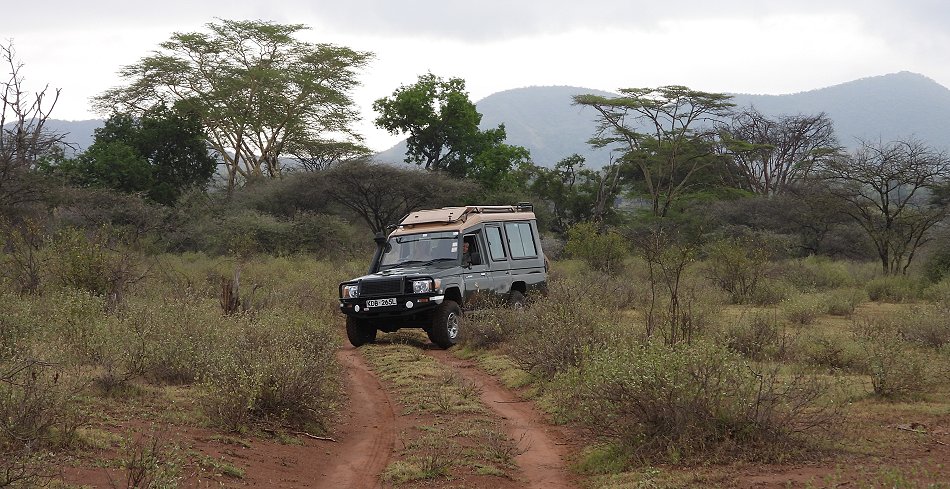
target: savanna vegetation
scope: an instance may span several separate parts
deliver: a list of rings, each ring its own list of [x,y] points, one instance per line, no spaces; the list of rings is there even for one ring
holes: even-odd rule
[[[914,140],[866,141],[852,154],[840,148],[826,114],[793,114],[772,119],[749,108],[733,107],[728,96],[676,86],[625,89],[615,98],[578,94],[574,103],[595,109],[599,119],[590,144],[614,149],[610,161],[588,163],[575,154],[556,162],[533,162],[525,149],[505,143],[504,125],[485,131],[460,79],[425,75],[375,102],[378,127],[409,137],[407,162],[374,162],[352,125],[359,116],[349,95],[371,54],[296,39],[305,26],[222,20],[197,33],[176,33],[155,52],[120,72],[129,84],[104,91],[95,101],[109,118],[93,146],[78,155],[45,127],[59,92],[28,90],[12,44],[0,52],[11,74],[3,83],[0,151],[0,486],[29,486],[54,479],[66,460],[88,447],[110,446],[120,453],[112,467],[164,487],[176,485],[190,466],[240,476],[240,471],[173,446],[149,450],[138,440],[112,440],[99,429],[106,416],[152,402],[165,407],[156,416],[232,434],[326,433],[343,396],[336,350],[341,341],[336,303],[337,283],[364,270],[373,236],[414,209],[473,203],[535,202],[546,253],[555,261],[547,297],[531,297],[526,309],[475,311],[466,322],[464,351],[519,388],[526,387],[554,420],[588,430],[590,446],[576,466],[603,487],[643,479],[644,468],[833,459],[843,453],[874,453],[881,434],[854,429],[848,419],[878,420],[894,405],[913,419],[944,419],[950,407],[950,201],[950,156]],[[429,438],[429,459],[408,452],[385,476],[395,484],[448,473],[432,457],[463,449]],[[451,384],[453,399],[421,398],[424,409],[482,414],[465,384],[430,372],[429,381]],[[427,372],[434,369],[408,345],[382,345],[367,351],[371,364],[418,361]],[[496,440],[503,453],[483,455],[479,466],[495,475],[511,468],[514,447]],[[472,436],[471,446],[499,436],[492,426]]]

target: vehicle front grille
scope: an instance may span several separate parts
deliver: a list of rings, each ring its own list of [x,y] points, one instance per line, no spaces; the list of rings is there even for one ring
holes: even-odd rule
[[[360,297],[368,297],[399,294],[403,292],[403,279],[401,278],[391,278],[375,280],[363,280],[360,284]]]

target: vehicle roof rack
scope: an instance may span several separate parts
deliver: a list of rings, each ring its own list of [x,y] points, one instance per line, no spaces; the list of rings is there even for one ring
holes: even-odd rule
[[[466,221],[468,216],[472,214],[502,213],[521,212],[533,212],[533,205],[528,202],[522,202],[512,205],[498,205],[454,207],[445,207],[440,209],[422,210],[407,214],[400,222],[400,226],[409,226],[422,224],[439,223],[451,223],[461,221]]]

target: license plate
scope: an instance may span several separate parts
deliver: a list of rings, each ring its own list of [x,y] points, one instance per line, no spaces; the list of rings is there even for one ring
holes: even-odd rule
[[[395,298],[389,298],[385,299],[366,300],[366,308],[389,306],[393,306],[397,303]]]

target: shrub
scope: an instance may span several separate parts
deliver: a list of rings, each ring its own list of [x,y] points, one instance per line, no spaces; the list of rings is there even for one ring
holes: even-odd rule
[[[706,269],[708,274],[719,286],[730,294],[733,303],[747,303],[754,296],[758,286],[764,279],[770,265],[769,260],[772,254],[767,245],[763,240],[755,236],[742,236],[722,239],[714,242],[707,246],[706,251],[707,256]]]
[[[44,362],[27,359],[15,359],[0,363],[0,487],[16,484],[31,488],[48,476],[43,463],[50,450],[70,441],[84,421],[76,409],[80,384],[75,383],[70,375]]]
[[[909,314],[893,318],[896,323],[901,337],[908,341],[916,343],[922,346],[939,349],[950,342],[950,303],[941,303],[936,305],[925,305],[913,307]]]
[[[854,281],[848,268],[844,262],[834,261],[826,257],[814,256],[787,262],[782,265],[782,278],[802,291],[814,291],[838,288],[853,285]]]
[[[921,294],[921,289],[919,281],[904,275],[898,276],[887,276],[875,278],[867,282],[865,286],[869,299],[878,302],[891,302],[896,303],[905,302],[920,298]]]
[[[305,427],[313,425],[322,430],[326,428],[324,424],[335,406],[339,395],[338,373],[335,355],[338,338],[329,328],[310,325],[306,317],[287,316],[275,313],[244,323],[227,349],[220,351],[209,367],[209,371],[200,379],[203,395],[201,405],[213,423],[238,431],[254,422],[279,422]]]
[[[829,387],[816,376],[799,375],[780,377],[776,369],[754,370],[726,348],[711,343],[699,341],[691,345],[666,346],[655,342],[632,347],[604,348],[592,351],[583,363],[558,377],[555,382],[565,387],[559,405],[565,414],[588,425],[598,432],[616,440],[647,461],[657,459],[673,462],[700,457],[714,457],[718,452],[749,449],[748,453],[766,458],[781,457],[785,449],[798,443],[797,435],[820,433],[831,425],[837,411],[822,400]]]
[[[600,231],[595,223],[583,222],[572,226],[568,231],[568,239],[564,250],[574,257],[582,260],[592,268],[604,272],[616,272],[621,268],[624,257],[628,254],[627,243],[620,234],[612,230]]]
[[[854,312],[858,305],[864,302],[868,299],[865,289],[851,288],[845,288],[843,289],[836,289],[829,292],[824,295],[826,310],[829,315],[850,317]]]
[[[791,322],[802,326],[806,326],[814,323],[818,316],[825,312],[827,308],[824,296],[810,294],[802,294],[797,297],[787,301],[782,305],[783,313],[786,319]]]
[[[763,312],[741,317],[734,325],[725,331],[725,343],[731,350],[739,353],[745,357],[755,360],[763,360],[769,358],[781,358],[784,354],[786,337],[775,315]]]
[[[797,290],[793,286],[782,280],[767,279],[760,282],[748,299],[749,303],[761,306],[775,305],[780,303],[797,294]]]
[[[936,246],[928,258],[925,264],[925,277],[929,282],[936,283],[950,276],[950,245],[947,244],[946,238],[950,233],[944,232],[945,239],[937,242],[941,244]]]
[[[871,381],[874,394],[890,400],[914,400],[922,398],[935,382],[934,374],[925,355],[915,349],[908,347],[904,342],[899,323],[889,318],[865,318],[855,323],[854,330],[855,336],[861,341],[865,363],[871,376]]]
[[[599,348],[611,342],[616,325],[621,320],[616,309],[606,307],[590,298],[599,296],[600,284],[567,280],[558,280],[550,282],[547,296],[530,304],[517,318],[517,322],[510,324],[515,330],[508,349],[509,353],[522,367],[544,378],[549,378],[556,373],[577,365],[586,349]]]
[[[835,370],[843,369],[853,371],[867,371],[861,346],[850,339],[826,335],[818,332],[808,332],[799,338],[795,352],[796,359],[805,364]]]

